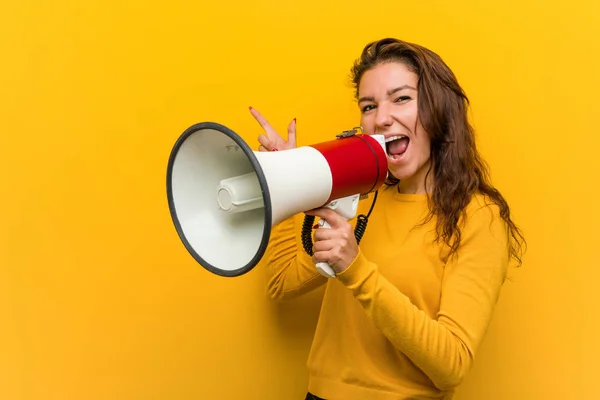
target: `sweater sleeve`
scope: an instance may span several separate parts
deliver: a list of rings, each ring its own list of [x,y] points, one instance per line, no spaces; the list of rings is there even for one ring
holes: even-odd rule
[[[506,225],[499,217],[497,208],[481,207],[470,216],[462,230],[461,244],[458,253],[448,259],[444,272],[439,312],[436,319],[431,318],[411,303],[410,299],[380,274],[376,265],[368,261],[360,251],[350,267],[337,276],[338,280],[350,290],[372,320],[393,345],[413,361],[432,381],[441,390],[451,389],[460,384],[472,364],[474,356],[488,328],[508,267],[508,235]]]
[[[286,300],[306,293],[326,283],[328,278],[320,275],[312,259],[303,249],[296,225],[297,216],[286,219],[272,228],[271,237],[263,258],[266,263],[267,283],[268,293],[272,299]]]

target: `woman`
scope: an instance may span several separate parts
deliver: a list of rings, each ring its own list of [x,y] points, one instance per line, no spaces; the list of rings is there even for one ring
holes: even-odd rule
[[[473,130],[467,119],[468,100],[452,72],[437,54],[421,46],[394,39],[384,39],[367,45],[351,70],[364,133],[384,135],[387,141],[389,179],[376,195],[362,201],[359,211],[366,214],[375,199],[365,235],[358,246],[351,224],[327,208],[305,213],[328,220],[331,229],[315,229],[313,256],[306,254],[298,237],[293,217],[276,226],[266,255],[269,292],[274,299],[288,299],[327,284],[322,307],[308,362],[309,380],[307,399],[379,400],[398,399],[450,399],[470,368],[488,327],[511,259],[520,265],[524,239],[510,216],[509,205],[489,181],[486,168],[476,148]],[[260,151],[291,149],[296,146],[295,119],[288,128],[288,140],[284,140],[255,109],[250,110],[267,133],[259,136]],[[315,262],[328,261],[337,273],[335,279],[327,279],[316,272]]]

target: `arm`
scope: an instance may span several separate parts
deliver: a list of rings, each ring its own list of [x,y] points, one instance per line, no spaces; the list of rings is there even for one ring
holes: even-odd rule
[[[462,231],[462,243],[457,254],[448,260],[443,278],[440,309],[436,319],[432,319],[412,304],[409,298],[402,293],[379,273],[376,265],[368,261],[360,251],[349,268],[338,275],[339,281],[349,289],[375,324],[392,343],[426,373],[438,388],[443,390],[458,386],[471,366],[476,352],[483,339],[492,317],[493,311],[505,278],[508,264],[507,231],[495,208],[484,207],[473,213]]]
[[[293,298],[308,292],[326,283],[327,279],[318,272],[312,259],[303,249],[299,235],[299,231],[296,227],[296,216],[288,219],[273,227],[269,244],[263,259],[266,260],[266,270],[268,278],[268,292],[271,298],[281,300]]]

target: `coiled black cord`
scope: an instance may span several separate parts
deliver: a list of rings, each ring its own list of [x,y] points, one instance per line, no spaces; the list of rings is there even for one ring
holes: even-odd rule
[[[366,216],[364,214],[360,214],[357,218],[357,223],[354,231],[356,240],[358,245],[359,244],[366,230],[368,219],[372,212],[378,196],[378,191],[375,191],[374,197],[370,208]]]
[[[307,254],[311,256],[313,255],[312,231],[314,226],[315,216],[309,215],[305,215],[301,233],[302,243],[304,249]],[[369,210],[366,216],[363,214],[358,215],[354,232],[357,244],[359,244],[366,230],[368,219],[372,212],[377,199],[378,192],[375,190],[373,201]]]
[[[303,224],[302,229],[302,241],[303,247],[306,253],[311,256],[313,255],[312,229],[313,229],[315,218],[315,216],[311,215],[305,215]]]
[[[368,217],[362,214],[357,217],[357,223],[355,227],[355,231],[354,231],[357,244],[360,244],[360,242],[366,230],[366,226],[368,222]]]

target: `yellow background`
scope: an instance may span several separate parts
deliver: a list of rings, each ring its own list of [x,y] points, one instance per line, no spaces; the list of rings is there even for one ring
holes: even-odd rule
[[[210,120],[228,125],[254,146],[260,130],[247,109],[253,105],[282,131],[297,116],[300,145],[326,139],[358,123],[358,113],[347,78],[351,63],[367,41],[393,35],[437,50],[455,71],[471,99],[480,148],[492,167],[494,181],[510,202],[514,216],[527,235],[529,247],[524,266],[505,287],[492,327],[472,372],[458,392],[457,399],[592,399],[598,378],[598,270],[598,194],[600,3],[594,0],[562,1],[507,0],[502,2],[456,1],[298,1],[285,5],[279,0],[237,2],[139,1],[4,1],[0,15],[0,185],[0,399],[70,400],[123,399],[303,399],[306,382],[305,362],[318,312],[319,291],[293,303],[278,305],[266,300],[260,267],[235,280],[212,276],[190,258],[177,237],[168,212],[165,188],[166,164],[173,142],[190,124]]]

